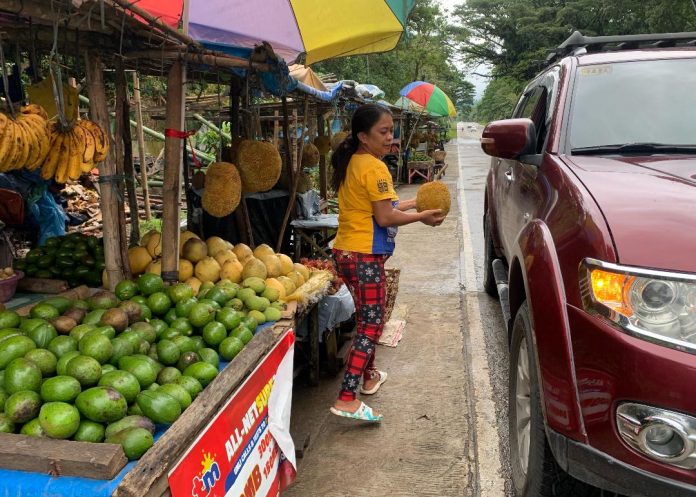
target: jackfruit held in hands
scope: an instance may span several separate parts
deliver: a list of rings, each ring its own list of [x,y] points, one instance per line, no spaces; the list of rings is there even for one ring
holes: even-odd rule
[[[254,141],[245,141],[240,146],[238,152],[238,167],[241,178],[243,191],[247,193],[252,193],[266,191],[270,189],[277,183],[281,173],[282,165],[282,160],[279,152],[270,142]]]
[[[302,155],[302,161],[301,163],[302,167],[313,167],[317,166],[319,162],[320,154],[318,148],[312,143],[308,143],[303,146]]]
[[[241,197],[242,181],[239,173],[237,169],[233,164],[225,162],[215,162],[209,166],[206,174],[202,204],[203,209],[212,216],[217,217],[224,217],[232,213],[238,207]]]
[[[331,139],[327,136],[318,136],[314,139],[313,143],[316,147],[321,155],[326,155],[331,149]]]
[[[434,181],[423,184],[419,189],[416,196],[416,208],[418,212],[434,209],[441,209],[444,215],[448,215],[451,205],[451,200],[449,191],[446,185],[440,181]]]

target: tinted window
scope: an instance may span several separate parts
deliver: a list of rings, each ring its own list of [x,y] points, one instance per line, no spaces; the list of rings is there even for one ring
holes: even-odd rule
[[[578,67],[570,120],[570,149],[596,146],[638,143],[656,143],[682,145],[696,145],[696,60],[665,60],[628,62]]]

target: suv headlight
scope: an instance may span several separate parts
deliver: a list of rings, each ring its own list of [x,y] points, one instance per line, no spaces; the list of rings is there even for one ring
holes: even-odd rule
[[[601,314],[620,326],[624,331],[641,338],[684,351],[696,354],[696,275],[684,274],[622,266],[586,258],[580,269],[580,285],[584,306],[587,311]]]

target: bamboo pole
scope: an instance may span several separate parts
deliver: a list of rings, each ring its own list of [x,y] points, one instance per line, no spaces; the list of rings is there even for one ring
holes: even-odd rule
[[[322,153],[320,156],[319,168],[320,190],[320,198],[328,201],[328,192],[327,169],[326,155]],[[320,112],[317,117],[317,122],[318,136],[323,137],[325,134],[325,121],[323,116]]]
[[[100,191],[100,207],[102,212],[104,236],[105,258],[105,268],[109,283],[109,287],[112,291],[116,284],[124,278],[123,269],[125,265],[120,252],[121,236],[119,228],[118,210],[120,206],[117,195],[116,183],[111,182],[103,185]],[[102,127],[112,144],[114,141],[110,130],[108,109],[103,76],[101,59],[97,53],[91,51],[86,58],[87,88],[91,99],[90,110],[90,118]],[[106,160],[99,165],[100,177],[114,180],[116,172],[116,153],[113,146],[109,150]]]
[[[143,193],[146,220],[151,220],[151,215],[148,180],[145,149],[143,124],[142,107],[139,78],[138,73],[134,71],[132,74],[134,89],[134,101],[136,113],[136,122],[138,146],[140,162],[140,170],[141,186]]]
[[[216,132],[219,135],[223,137],[228,140],[231,140],[232,138],[230,134],[226,133],[216,125],[210,121],[206,119],[198,113],[194,113],[193,116],[195,119],[204,124],[209,128]]]
[[[279,113],[276,109],[276,111],[274,111],[273,122],[273,143],[274,147],[278,148],[279,134],[280,129],[279,122]]]
[[[128,126],[123,122],[125,109],[126,91],[125,85],[119,90],[119,71],[117,68],[116,73],[116,99],[115,108],[116,124],[113,131],[114,135],[114,140],[113,142],[116,153],[116,161],[115,168],[116,174],[119,179],[118,182],[112,185],[116,190],[117,197],[119,201],[118,208],[118,216],[120,239],[119,247],[121,258],[125,263],[122,269],[125,278],[130,278],[129,260],[128,258],[127,225],[125,213],[125,192],[124,183],[126,179],[125,170],[124,148],[125,140],[123,129]],[[124,93],[124,98],[119,98],[119,91]],[[125,79],[125,72],[122,77]]]
[[[117,127],[122,137],[123,147],[123,167],[126,185],[131,222],[131,228],[129,245],[134,246],[138,244],[140,239],[139,214],[135,183],[135,174],[133,162],[132,137],[129,123],[130,107],[128,95],[128,85],[124,68],[121,60],[118,59],[116,65],[115,79],[116,87],[116,117]],[[129,267],[127,267],[125,272],[129,273]]]
[[[179,259],[180,215],[180,202],[183,148],[183,139],[176,137],[165,137],[165,160],[163,194],[163,199],[162,248],[162,277],[165,281],[174,282],[178,280]],[[176,61],[172,66],[169,73],[167,84],[167,112],[165,124],[166,129],[183,131],[184,125],[184,100],[185,68],[180,61]]]
[[[276,245],[276,252],[280,252],[284,235],[286,229],[291,215],[295,206],[295,201],[299,180],[301,176],[301,159],[304,146],[305,130],[305,122],[303,119],[302,124],[302,130],[297,155],[293,158],[296,160],[295,165],[297,166],[294,172],[292,187],[287,207],[281,227]],[[305,97],[303,117],[307,118],[308,112],[309,100]]]

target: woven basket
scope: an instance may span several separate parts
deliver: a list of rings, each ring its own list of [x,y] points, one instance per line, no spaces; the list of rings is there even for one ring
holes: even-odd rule
[[[443,162],[446,156],[446,152],[443,150],[435,150],[432,154],[432,158],[437,162]]]
[[[386,300],[384,312],[384,323],[388,322],[391,316],[395,303],[398,292],[399,283],[400,269],[394,268],[385,268],[385,274],[387,283],[386,296]]]

